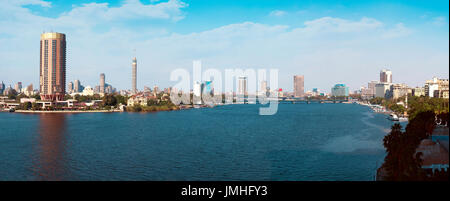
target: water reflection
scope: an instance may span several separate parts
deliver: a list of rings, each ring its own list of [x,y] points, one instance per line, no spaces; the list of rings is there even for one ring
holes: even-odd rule
[[[66,143],[65,128],[66,124],[65,119],[65,114],[41,114],[39,118],[40,120],[40,124],[38,141],[36,149],[36,158],[34,162],[34,166],[35,175],[37,180],[63,180],[67,174],[65,166],[65,160]]]

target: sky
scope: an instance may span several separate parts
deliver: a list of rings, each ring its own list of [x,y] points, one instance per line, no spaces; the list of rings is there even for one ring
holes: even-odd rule
[[[416,1],[412,0],[396,1],[368,1],[270,0],[118,0],[113,1],[59,0],[0,0],[0,80],[7,85],[21,81],[25,86],[32,83],[36,89],[39,85],[39,46],[40,34],[45,31],[65,33],[67,41],[67,83],[78,78],[84,86],[95,86],[99,84],[99,73],[106,73],[106,82],[119,89],[131,89],[131,63],[134,55],[138,61],[138,88],[158,86],[162,88],[177,84],[170,81],[170,72],[180,67],[192,72],[192,60],[202,60],[203,70],[214,68],[220,70],[238,68],[268,69],[275,68],[279,70],[279,87],[286,91],[293,90],[293,75],[305,75],[305,90],[317,88],[328,93],[335,83],[346,83],[352,91],[366,85],[370,80],[379,80],[379,73],[384,67],[392,70],[394,83],[406,83],[412,87],[423,86],[424,82],[434,76],[449,79],[449,1]]]

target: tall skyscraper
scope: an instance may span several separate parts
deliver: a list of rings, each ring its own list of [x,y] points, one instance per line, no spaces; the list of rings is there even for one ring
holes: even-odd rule
[[[371,90],[372,94],[375,94],[375,88],[376,84],[380,83],[379,82],[374,80],[368,83],[368,89]]]
[[[100,93],[105,93],[105,75],[106,74],[102,73],[100,75],[100,90],[99,88]]]
[[[59,33],[41,33],[40,48],[40,95],[42,100],[54,101],[57,100],[64,100],[65,93],[66,79],[66,41],[65,34]]]
[[[239,76],[241,77],[238,77],[238,94],[241,95],[246,95],[247,93],[247,77],[243,76]]]
[[[19,82],[15,84],[15,88],[14,88],[17,93],[20,93],[22,90],[22,82]]]
[[[392,72],[390,70],[384,69],[380,72],[380,82],[383,83],[392,83]]]
[[[74,91],[74,86],[73,82],[69,82],[68,85],[68,92],[71,93]]]
[[[137,93],[137,81],[136,77],[137,73],[137,62],[136,57],[134,57],[132,63],[132,93]]]
[[[74,83],[74,89],[73,87],[74,91],[75,92],[81,92],[81,84],[79,80],[75,80]]]
[[[5,90],[5,86],[2,80],[2,83],[0,85],[0,95],[3,94],[4,90]]]
[[[263,95],[264,94],[266,93],[267,89],[267,81],[263,80],[262,82],[261,80],[260,91]]]
[[[30,96],[34,95],[34,93],[33,84],[28,85],[25,89],[24,92],[25,95]]]
[[[303,97],[304,95],[304,76],[302,75],[295,75],[294,78],[294,97]]]

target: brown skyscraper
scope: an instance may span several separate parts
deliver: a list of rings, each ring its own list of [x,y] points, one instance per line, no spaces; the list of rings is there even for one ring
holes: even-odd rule
[[[304,95],[304,76],[302,75],[295,75],[294,78],[294,97],[303,97]]]
[[[59,100],[64,100],[65,93],[66,77],[66,43],[65,34],[59,33],[41,33],[40,48],[40,95],[42,100],[52,101]]]
[[[392,83],[392,71],[385,69],[383,69],[380,73],[380,82],[383,83]]]

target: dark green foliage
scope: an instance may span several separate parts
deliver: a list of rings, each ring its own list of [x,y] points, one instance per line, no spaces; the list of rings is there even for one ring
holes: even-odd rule
[[[116,97],[111,94],[109,94],[105,95],[102,99],[103,103],[102,101],[103,106],[115,106],[117,105],[117,101]]]
[[[68,100],[73,98],[69,95],[67,93],[64,97],[64,100]]]
[[[11,89],[8,95],[8,99],[16,99],[16,98],[18,94],[16,90],[15,89]]]
[[[127,105],[127,97],[123,96],[119,94],[113,96],[116,98],[117,104],[117,105],[121,104],[123,105]]]
[[[422,162],[420,158],[422,153],[416,153],[416,150],[422,140],[428,138],[434,129],[435,123],[435,113],[432,111],[418,113],[414,118],[410,120],[404,132],[403,132],[400,124],[395,124],[393,125],[390,133],[384,137],[383,144],[387,152],[384,163],[382,167],[386,170],[387,176],[387,180],[397,181],[420,180],[428,180],[424,171],[421,167],[422,166]],[[448,118],[448,113],[440,116]]]

